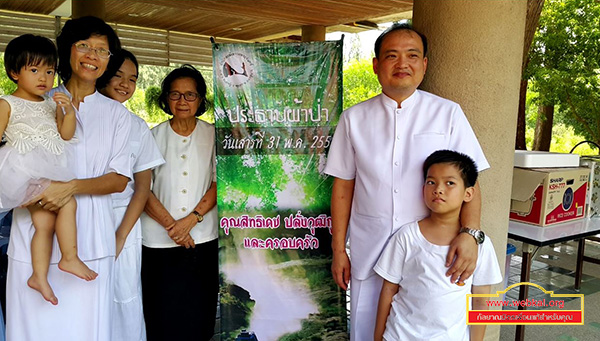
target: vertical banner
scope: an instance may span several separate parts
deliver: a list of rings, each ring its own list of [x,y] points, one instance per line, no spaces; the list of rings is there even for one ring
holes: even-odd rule
[[[329,145],[342,110],[342,41],[326,42],[250,44],[213,44],[215,122],[217,133],[217,160],[220,262],[220,318],[221,340],[337,340],[346,338],[345,293],[338,289],[331,276],[331,228],[330,205],[332,179],[322,174]]]

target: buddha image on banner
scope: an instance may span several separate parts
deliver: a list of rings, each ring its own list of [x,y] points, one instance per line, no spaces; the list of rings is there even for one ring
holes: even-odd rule
[[[244,44],[213,44],[215,122],[217,134],[217,202],[219,214],[220,290],[221,340],[338,340],[346,337],[345,293],[338,288],[331,277],[331,227],[330,202],[333,179],[323,174],[328,148],[342,110],[342,41],[323,42]]]

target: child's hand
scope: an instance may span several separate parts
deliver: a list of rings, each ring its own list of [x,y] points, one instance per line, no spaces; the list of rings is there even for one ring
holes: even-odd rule
[[[126,239],[119,236],[119,234],[117,231],[116,242],[116,250],[115,261],[119,256],[120,254],[123,249]]]
[[[65,115],[74,114],[75,112],[73,105],[71,104],[71,100],[65,93],[57,92],[53,95],[53,99],[57,104],[57,106],[61,107],[63,110]]]

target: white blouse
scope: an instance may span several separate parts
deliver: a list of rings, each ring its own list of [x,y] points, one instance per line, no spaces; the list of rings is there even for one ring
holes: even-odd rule
[[[153,135],[166,163],[153,169],[153,183],[152,192],[168,211],[174,219],[178,220],[192,213],[195,208],[216,178],[215,141],[215,126],[197,119],[196,127],[190,136],[181,136],[172,129],[169,120],[151,129]],[[145,213],[142,213],[142,242],[144,246],[156,248],[168,248],[179,246],[169,237],[165,228]],[[204,215],[204,220],[195,226],[190,233],[196,244],[204,243],[216,239],[218,235],[217,226],[218,219],[216,206]]]

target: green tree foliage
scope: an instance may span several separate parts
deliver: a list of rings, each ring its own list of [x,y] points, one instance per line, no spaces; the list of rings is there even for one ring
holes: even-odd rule
[[[164,121],[168,119],[168,115],[163,112],[158,107],[148,110],[146,103],[147,92],[148,90],[137,88],[133,95],[125,104],[128,110],[134,113],[146,121],[146,122],[151,128]]]
[[[376,76],[373,71],[372,62],[370,59],[361,59],[359,60],[353,60],[344,66],[343,75],[343,106],[344,110],[351,106],[363,101],[376,95],[381,92],[381,87]]]
[[[16,83],[12,82],[9,78],[8,76],[5,76],[0,78],[0,95],[4,95],[11,94],[15,91],[17,87]],[[5,65],[2,65],[2,69],[3,67]]]
[[[352,61],[361,59],[361,40],[359,34],[353,34],[348,36],[348,37],[344,43],[344,56],[343,54],[344,65]]]
[[[0,79],[0,95],[4,95],[11,94],[15,91],[17,87],[16,85],[17,84],[10,80],[10,78],[5,74],[4,59],[4,53],[0,53],[0,70],[3,74],[3,75]]]
[[[584,140],[584,137],[576,133],[573,127],[564,123],[565,119],[561,117],[557,117],[559,122],[554,124],[552,128],[552,138],[550,152],[569,153],[576,144]],[[534,135],[534,129],[536,124],[538,93],[530,89],[528,91],[526,103],[526,144],[530,150],[533,143]],[[582,144],[573,152],[582,155],[598,155],[598,149],[589,144]]]
[[[139,77],[137,82],[137,86],[142,89],[147,89],[155,86],[160,88],[162,81],[166,76],[174,67],[161,66],[149,65],[139,65]]]
[[[546,0],[534,41],[529,55],[530,61],[524,75],[532,82],[533,90],[538,93],[537,104],[549,106],[556,105],[556,120],[572,126],[575,132],[596,143],[600,143],[600,1],[576,0]]]

